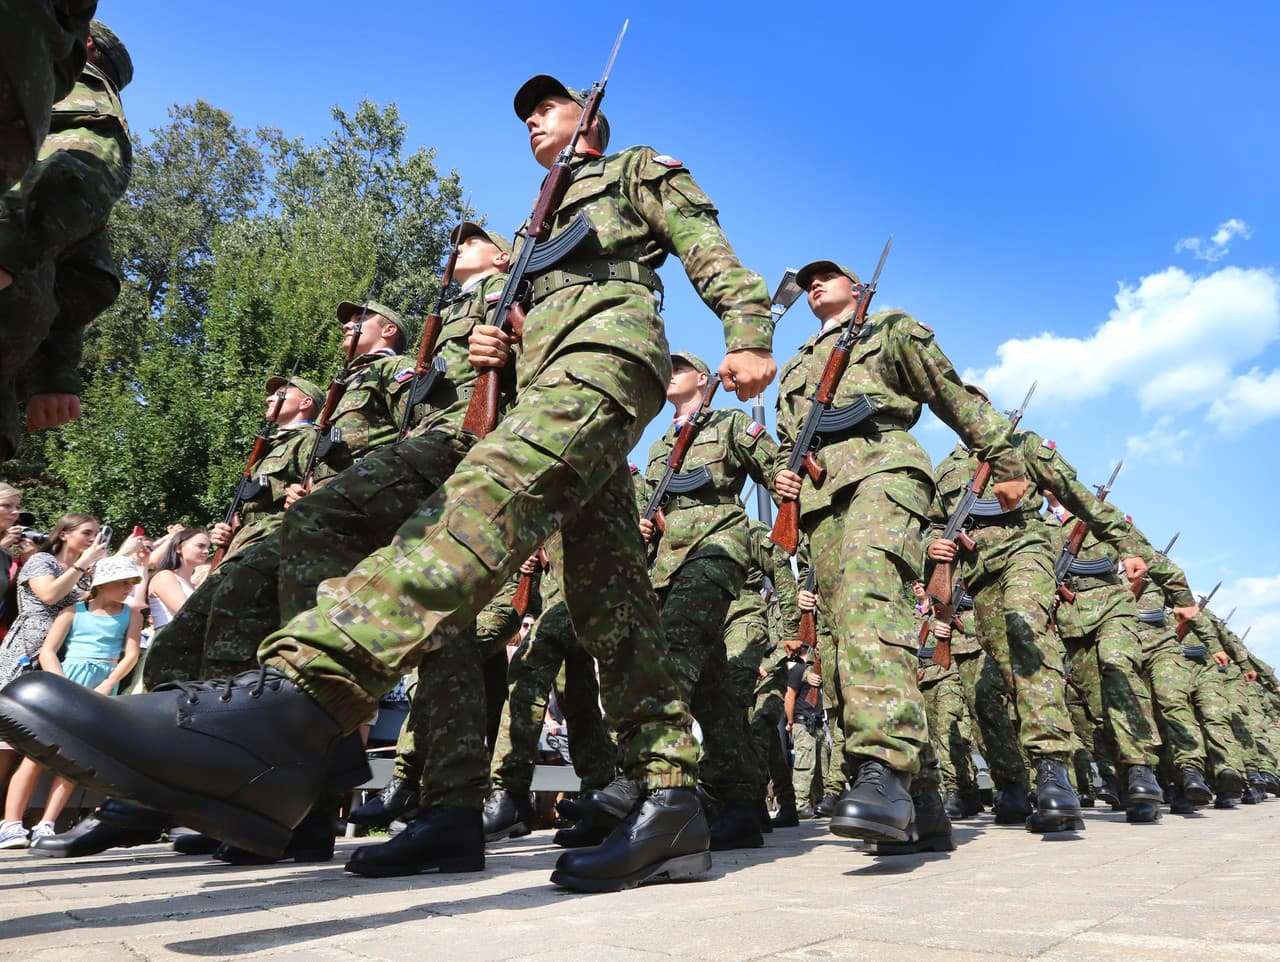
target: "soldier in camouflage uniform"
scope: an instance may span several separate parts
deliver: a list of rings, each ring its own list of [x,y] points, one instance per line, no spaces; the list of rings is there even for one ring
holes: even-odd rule
[[[577,145],[570,186],[551,226],[562,230],[580,211],[596,229],[583,246],[534,278],[517,367],[519,398],[511,413],[470,449],[448,480],[399,527],[392,541],[319,589],[316,608],[298,614],[260,648],[264,672],[220,690],[254,709],[237,713],[233,738],[256,753],[229,752],[191,772],[200,780],[171,797],[210,827],[237,824],[227,810],[239,809],[255,819],[236,828],[237,839],[274,853],[328,779],[322,756],[351,756],[355,728],[371,714],[377,699],[428,651],[465,639],[477,612],[539,544],[559,528],[563,547],[550,556],[580,639],[599,662],[606,713],[616,727],[626,775],[644,782],[648,794],[601,846],[562,854],[554,878],[560,884],[591,890],[618,890],[651,878],[694,877],[709,868],[708,835],[696,794],[698,748],[667,667],[656,598],[646,583],[643,542],[637,529],[626,455],[660,405],[671,362],[658,306],[656,269],[670,252],[679,255],[695,287],[724,323],[727,353],[718,373],[744,400],[759,393],[774,375],[768,295],[763,278],[741,267],[718,224],[714,206],[680,162],[643,146],[599,157],[608,130],[598,118]],[[77,730],[76,745],[60,741],[63,754],[130,757],[129,773],[117,763],[119,791],[154,799],[148,763],[109,734],[121,727],[101,724],[101,711],[153,712],[171,695],[147,695],[101,703],[43,679],[0,695],[0,725],[22,715],[27,746]],[[517,102],[536,158],[546,167],[573,140],[584,98],[546,76],[523,86]],[[210,804],[209,799],[283,762],[262,761],[266,744],[279,759],[292,758],[288,790]],[[486,327],[472,335],[473,363],[505,365],[511,337]],[[166,768],[208,744],[192,728],[175,728],[154,745],[165,752]],[[28,702],[53,687],[79,704],[56,720],[31,717]],[[354,511],[334,503],[324,550],[344,543]],[[205,711],[205,698],[183,713]]]
[[[1216,661],[1225,669],[1225,691],[1231,710],[1231,726],[1242,749],[1246,782],[1241,795],[1241,801],[1246,804],[1255,804],[1265,799],[1267,792],[1267,782],[1260,772],[1274,768],[1274,760],[1268,760],[1269,746],[1257,737],[1257,732],[1261,727],[1263,719],[1254,715],[1249,689],[1256,686],[1258,675],[1253,665],[1248,651],[1224,620],[1206,609],[1205,611],[1216,635],[1217,647]]]
[[[564,678],[563,690],[557,695],[567,726],[569,754],[584,791],[605,788],[614,777],[617,751],[601,715],[594,659],[581,647],[553,573],[543,573],[539,586],[543,610],[533,630],[524,639],[512,657],[508,671],[509,693],[490,770],[491,794],[485,809],[485,830],[487,840],[528,834],[533,828],[533,811],[529,798],[538,744],[550,695],[562,671]],[[567,848],[602,842],[605,835],[584,825],[558,832],[555,840]]]
[[[256,491],[244,501],[239,514],[240,522],[232,535],[226,525],[217,525],[215,542],[226,549],[220,565],[212,571],[167,624],[156,631],[143,666],[144,685],[149,689],[166,682],[238,673],[253,665],[252,655],[244,651],[206,648],[207,627],[221,584],[237,579],[237,569],[252,561],[260,547],[276,541],[283,520],[289,487],[302,479],[318,436],[313,421],[324,401],[324,391],[304,378],[276,376],[267,380],[266,418],[275,418],[277,426],[266,454],[255,468]],[[286,391],[277,416],[277,392]]]
[[[901,311],[872,314],[859,330],[833,405],[843,408],[867,397],[875,406],[872,415],[823,439],[817,458],[827,473],[822,486],[805,488],[799,522],[809,538],[819,588],[831,617],[834,651],[823,654],[824,668],[830,660],[842,706],[845,772],[857,772],[855,783],[841,798],[831,829],[838,834],[896,845],[952,846],[950,827],[936,792],[914,806],[908,788],[929,740],[922,699],[915,680],[917,635],[903,587],[920,578],[924,558],[921,539],[933,494],[931,464],[919,443],[909,433],[924,403],[993,462],[998,496],[1017,501],[1026,488],[1021,454],[1008,446],[1008,423],[968,393],[929,329]],[[860,286],[856,273],[830,261],[816,261],[803,268],[796,277],[822,327],[783,368],[778,401],[779,461],[775,489],[782,498],[800,498],[802,477],[785,469],[791,449],[808,413],[833,343],[858,301]]]
[[[0,191],[5,191],[19,181],[35,162],[51,125],[51,105],[69,95],[86,62],[90,22],[97,5],[96,0],[0,0],[0,21],[6,28],[0,32]],[[7,276],[0,270],[0,290],[7,286]]]
[[[641,519],[640,528],[646,544],[657,543],[650,574],[662,607],[662,624],[669,648],[669,661],[681,698],[689,704],[703,731],[702,779],[724,807],[710,836],[712,850],[763,845],[758,809],[764,798],[763,770],[748,729],[751,689],[741,679],[735,688],[727,658],[725,628],[730,606],[742,594],[751,554],[747,515],[739,499],[747,477],[767,486],[777,446],[763,426],[739,408],[717,408],[702,412],[703,421],[654,520]],[[666,394],[676,413],[672,427],[650,447],[645,502],[659,483],[684,423],[698,411],[711,373],[707,363],[689,351],[671,355],[672,373]],[[749,678],[753,683],[764,650],[758,648],[747,657]]]
[[[1072,601],[1059,600],[1055,613],[1057,627],[1068,657],[1074,684],[1096,670],[1108,748],[1101,751],[1095,741],[1093,756],[1114,754],[1114,761],[1128,770],[1121,778],[1127,820],[1133,824],[1159,821],[1163,794],[1152,769],[1158,762],[1159,733],[1156,729],[1150,695],[1142,673],[1143,659],[1134,598],[1116,571],[1122,566],[1131,581],[1143,575],[1154,556],[1153,549],[1125,517],[1110,509],[1120,520],[1111,535],[1092,526],[1063,583],[1075,595]],[[1148,576],[1168,592],[1178,617],[1193,617],[1197,606],[1179,570],[1168,565],[1151,569]],[[1051,517],[1061,522],[1054,547],[1061,552],[1074,526],[1052,495],[1062,496],[1056,487],[1050,491]],[[1107,542],[1097,541],[1098,533],[1109,537]],[[1065,509],[1078,510],[1077,505],[1066,503]]]
[[[53,106],[52,124],[35,166],[0,201],[0,344],[0,461],[10,456],[18,443],[18,405],[25,400],[28,429],[53,428],[78,416],[81,385],[78,369],[86,325],[115,301],[121,282],[105,231],[111,209],[126,190],[131,170],[132,151],[119,93],[132,79],[132,63],[124,46],[106,26],[94,20],[88,44],[89,58],[72,92]]]
[[[344,330],[343,352],[352,354],[352,364],[341,373],[342,394],[331,414],[327,436],[320,438],[314,454],[309,450],[300,471],[286,480],[283,506],[288,509],[315,486],[322,485],[364,457],[394,440],[408,405],[414,361],[401,354],[407,342],[408,325],[398,313],[376,301],[363,306],[342,301],[335,313]],[[233,675],[252,666],[260,640],[283,623],[279,599],[282,531],[286,514],[279,514],[266,526],[235,537],[235,565],[225,563],[192,594],[175,619],[159,633],[171,659],[186,651],[185,672],[167,675],[153,669],[146,676],[148,685],[220,674]],[[232,532],[221,523],[210,533],[215,545],[227,544]]]
[[[1027,822],[1032,831],[1057,831],[1082,827],[1080,805],[1068,781],[1066,764],[1073,756],[1072,726],[1066,703],[1064,654],[1048,623],[1054,590],[1052,530],[1038,516],[1045,489],[1053,492],[1084,518],[1092,531],[1122,548],[1127,557],[1139,550],[1128,542],[1132,534],[1122,514],[1092,495],[1076,478],[1074,469],[1060,456],[1055,444],[1028,430],[1015,431],[1011,440],[1023,455],[1035,487],[1029,490],[1015,510],[1007,511],[993,499],[980,499],[971,515],[970,535],[978,546],[971,557],[964,557],[964,583],[973,597],[977,639],[1000,664],[1007,688],[1015,693],[1021,745],[1036,768],[1037,814]],[[960,445],[938,466],[930,558],[947,561],[958,556],[956,543],[938,537],[980,462]],[[1012,821],[1021,806],[1001,797],[996,816]],[[986,400],[979,388],[970,387],[973,395]],[[1000,786],[1003,797],[1017,789]]]

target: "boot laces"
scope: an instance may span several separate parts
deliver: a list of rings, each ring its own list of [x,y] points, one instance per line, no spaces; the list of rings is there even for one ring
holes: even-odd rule
[[[200,693],[216,693],[222,702],[231,701],[233,691],[240,689],[248,689],[250,697],[259,698],[267,687],[277,692],[287,679],[279,670],[263,665],[257,669],[239,673],[233,676],[195,681],[177,681],[165,683],[156,687],[154,692],[169,691],[179,691],[186,695],[187,704],[192,705],[198,704]]]

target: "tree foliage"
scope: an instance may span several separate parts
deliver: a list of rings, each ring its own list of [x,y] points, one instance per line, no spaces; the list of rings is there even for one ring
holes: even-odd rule
[[[374,297],[413,319],[430,309],[449,230],[464,214],[458,172],[440,176],[429,148],[406,153],[406,129],[395,107],[361,102],[352,114],[334,107],[334,131],[320,143],[309,144],[275,129],[244,130],[225,112],[201,102],[171,109],[169,122],[135,148],[135,168],[129,192],[113,213],[110,234],[125,277],[120,300],[96,322],[86,351],[83,417],[20,451],[19,479],[43,518],[67,508],[90,511],[118,526],[140,522],[156,532],[173,521],[206,523],[221,516],[263,417],[266,378],[299,365],[299,372],[324,386],[339,366],[341,333],[333,312],[338,301]]]

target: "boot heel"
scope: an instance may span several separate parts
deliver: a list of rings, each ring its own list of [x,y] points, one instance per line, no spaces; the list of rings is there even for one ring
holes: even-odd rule
[[[709,872],[712,866],[712,858],[710,852],[703,852],[690,855],[668,859],[649,875],[650,879],[660,876],[670,880],[690,879],[702,876]]]
[[[434,866],[440,873],[455,873],[478,872],[485,870],[485,858],[483,854],[477,855],[466,855],[442,857],[434,861]]]

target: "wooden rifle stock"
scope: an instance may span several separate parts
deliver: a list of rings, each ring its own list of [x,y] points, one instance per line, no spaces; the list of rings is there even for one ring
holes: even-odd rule
[[[500,375],[502,368],[490,367],[480,371],[473,386],[473,393],[463,420],[463,429],[482,438],[492,431],[497,424],[500,392]],[[501,327],[505,332],[517,338],[522,334],[524,321],[524,309],[517,303],[513,302]]]
[[[442,326],[442,314],[447,291],[452,282],[460,247],[455,243],[451,248],[441,280],[433,311],[428,317],[423,328],[415,361],[413,377],[408,401],[397,436],[397,441],[403,440],[411,427],[412,413],[415,406],[413,398],[418,386],[420,379],[428,375]]]
[[[533,575],[522,572],[512,602],[513,608],[517,614],[523,617],[529,609],[533,584]],[[544,548],[540,547],[536,554],[539,566],[545,571],[549,565],[549,559]]]
[[[1066,546],[1073,558],[1077,557],[1087,533],[1087,525],[1082,521],[1076,520]],[[1075,597],[1075,592],[1061,583],[1056,586],[1059,599],[1068,603],[1074,603]]]

